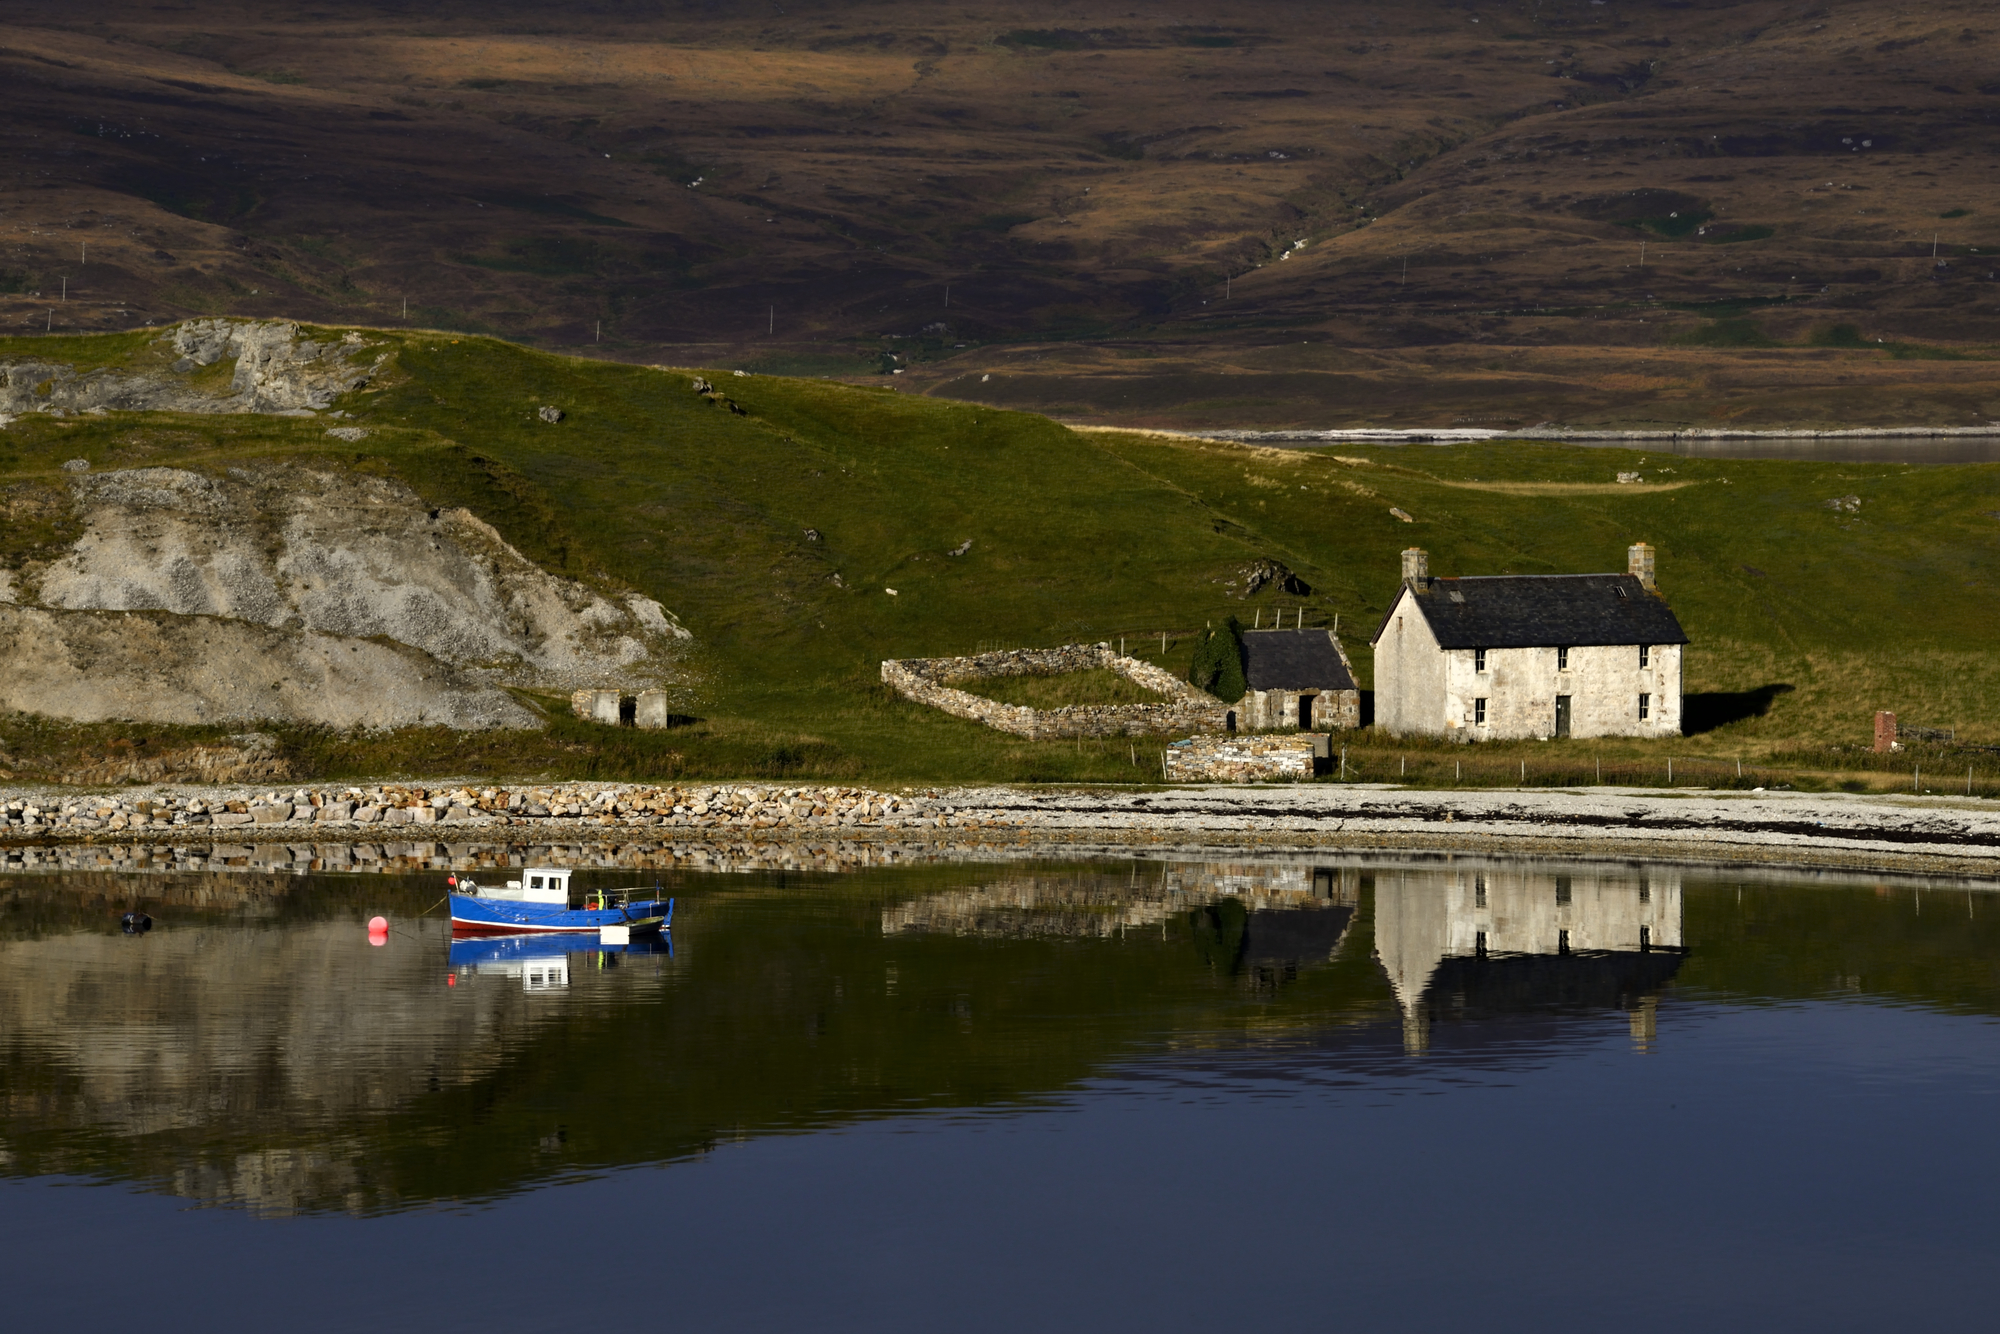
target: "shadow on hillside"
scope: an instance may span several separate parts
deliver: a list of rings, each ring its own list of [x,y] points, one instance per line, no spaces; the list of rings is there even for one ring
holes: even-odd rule
[[[1683,699],[1683,734],[1690,736],[1714,730],[1733,723],[1767,715],[1778,695],[1792,692],[1796,688],[1788,683],[1772,683],[1743,692],[1707,692],[1686,694]]]

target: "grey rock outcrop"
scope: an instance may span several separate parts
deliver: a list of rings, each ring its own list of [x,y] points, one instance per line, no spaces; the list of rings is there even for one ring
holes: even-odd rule
[[[370,347],[359,334],[349,333],[338,341],[319,342],[303,337],[297,323],[216,320],[191,320],[162,335],[160,342],[176,358],[158,371],[106,368],[78,371],[74,366],[35,359],[0,361],[0,420],[32,412],[64,414],[102,410],[152,410],[206,413],[264,413],[304,416],[331,407],[340,395],[363,387],[387,354],[360,360]],[[226,387],[212,388],[194,374],[227,358],[235,358],[234,372]]]
[[[532,726],[535,717],[502,689],[507,685],[561,689],[612,682],[642,688],[673,684],[690,636],[660,604],[629,590],[598,588],[542,571],[469,510],[427,507],[417,494],[393,479],[272,462],[231,466],[221,477],[173,467],[76,474],[67,485],[83,534],[61,556],[12,576],[0,605],[0,659],[9,665],[0,706],[76,719],[124,717],[166,721],[273,718],[381,728],[423,721],[459,727]]]
[[[285,631],[220,617],[188,617],[159,612],[82,613],[0,604],[0,707],[86,722],[126,718],[184,724],[291,719],[342,727],[382,728],[426,724],[468,729],[536,726],[536,716],[497,686],[446,666],[408,646],[318,633]]]

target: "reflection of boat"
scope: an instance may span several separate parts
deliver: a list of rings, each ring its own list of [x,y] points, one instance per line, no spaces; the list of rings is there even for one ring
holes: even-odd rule
[[[449,962],[451,967],[483,968],[494,965],[539,960],[564,960],[571,954],[588,953],[639,955],[672,955],[672,946],[664,935],[644,935],[622,945],[569,938],[556,934],[517,935],[456,938],[449,945]]]
[[[572,963],[577,956],[593,957],[598,968],[615,965],[623,955],[672,955],[671,939],[662,933],[644,935],[622,944],[608,944],[562,932],[455,938],[450,945],[450,966],[455,970],[464,969],[474,973],[518,977],[525,992],[559,991],[569,986]]]
[[[453,935],[506,935],[536,933],[579,935],[599,933],[606,928],[623,928],[632,933],[656,932],[670,925],[673,901],[649,897],[654,892],[641,889],[594,890],[583,893],[581,907],[571,907],[570,871],[562,868],[524,867],[521,879],[509,881],[505,887],[482,887],[468,877],[453,876],[449,895]]]

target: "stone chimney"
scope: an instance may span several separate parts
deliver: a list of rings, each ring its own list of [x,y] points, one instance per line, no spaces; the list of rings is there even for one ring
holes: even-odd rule
[[[1428,579],[1428,556],[1425,550],[1413,547],[1402,551],[1402,575],[1405,582],[1421,582]]]
[[[1639,542],[1628,547],[1628,572],[1636,577],[1647,591],[1657,591],[1655,568],[1655,550],[1649,543]]]

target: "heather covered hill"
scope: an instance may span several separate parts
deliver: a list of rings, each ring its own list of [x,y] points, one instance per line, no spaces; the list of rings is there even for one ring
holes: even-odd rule
[[[61,6],[17,5],[0,62],[0,327],[95,329],[203,314],[270,315],[481,330],[611,357],[860,374],[912,368],[970,398],[981,374],[1024,373],[1006,401],[1133,422],[1247,418],[1261,423],[1825,420],[1829,401],[1852,420],[1983,421],[2000,402],[1985,361],[1879,367],[1897,342],[1983,356],[1995,307],[1997,24],[1971,0],[1906,11],[1844,0],[1806,9],[1780,0],[1527,0],[1494,6],[1261,0],[1159,13],[1105,5],[754,4],[390,6],[344,0],[287,13],[221,0],[164,8],[118,0]],[[1265,374],[1248,396],[1203,388],[1286,345],[1323,348],[1293,383]],[[1098,382],[1089,349],[1135,346],[1161,382],[1151,395]],[[1771,392],[1746,351],[1801,347]],[[1033,370],[1092,378],[1092,394],[1034,381]],[[1402,382],[1416,376],[1446,390],[1429,409]]]

